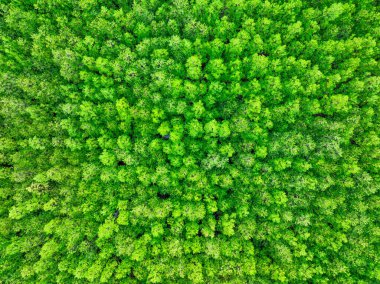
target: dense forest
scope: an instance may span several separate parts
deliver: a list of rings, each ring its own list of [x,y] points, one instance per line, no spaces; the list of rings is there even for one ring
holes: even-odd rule
[[[379,67],[380,12],[377,0],[112,0],[0,0],[0,283],[261,283],[380,283],[380,194],[380,130],[379,107],[380,76]]]

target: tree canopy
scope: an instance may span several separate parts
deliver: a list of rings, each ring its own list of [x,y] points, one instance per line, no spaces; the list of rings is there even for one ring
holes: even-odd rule
[[[30,283],[368,283],[380,282],[379,218],[380,158],[380,85],[379,62],[380,14],[377,0],[322,1],[290,0],[161,0],[1,0],[0,9],[0,282],[5,284]]]

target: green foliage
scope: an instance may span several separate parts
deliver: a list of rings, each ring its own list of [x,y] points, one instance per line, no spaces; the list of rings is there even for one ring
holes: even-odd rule
[[[376,0],[325,1],[193,0],[158,1],[84,0],[8,0],[0,3],[0,283],[346,283],[376,283],[380,282],[379,235],[380,141],[379,6]]]
[[[197,80],[201,78],[202,73],[201,66],[202,68],[202,63],[200,58],[198,57],[200,56],[193,56],[189,58],[188,58],[186,63],[187,73],[187,74],[190,79]]]

